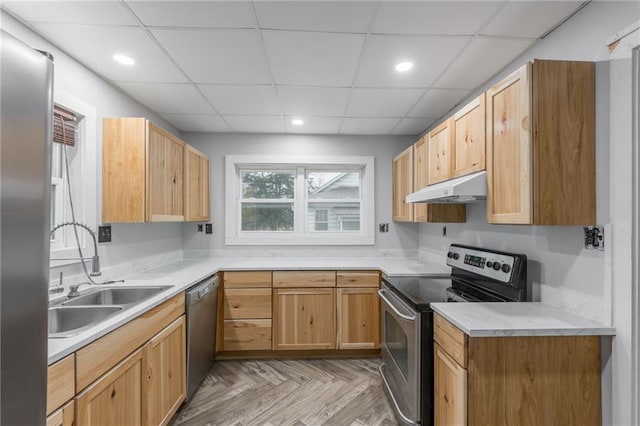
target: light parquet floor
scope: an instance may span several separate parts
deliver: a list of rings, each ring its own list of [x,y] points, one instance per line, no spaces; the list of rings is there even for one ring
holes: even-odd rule
[[[231,425],[251,426],[255,425],[328,426],[385,426],[398,425],[386,396],[377,369],[380,360],[376,358],[360,359],[309,359],[287,360],[249,360],[217,361],[192,399],[182,407],[173,420],[172,426],[186,426]]]

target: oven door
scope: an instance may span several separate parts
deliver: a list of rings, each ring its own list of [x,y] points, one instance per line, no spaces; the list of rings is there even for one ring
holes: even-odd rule
[[[378,293],[382,303],[382,320],[383,330],[382,353],[382,362],[380,366],[380,372],[385,389],[394,407],[397,417],[405,424],[418,424],[420,420],[420,390],[419,386],[420,368],[420,314],[412,309],[395,296],[384,284]]]

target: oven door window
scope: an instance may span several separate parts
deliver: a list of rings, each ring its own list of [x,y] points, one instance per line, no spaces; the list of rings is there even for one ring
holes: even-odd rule
[[[408,344],[407,337],[404,331],[398,322],[389,312],[385,311],[385,315],[384,319],[385,323],[385,329],[384,344],[402,374],[405,381],[407,380],[408,376],[409,361]]]

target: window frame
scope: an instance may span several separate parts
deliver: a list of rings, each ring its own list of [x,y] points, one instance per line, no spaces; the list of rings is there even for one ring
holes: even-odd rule
[[[64,91],[57,90],[54,96],[55,103],[75,113],[82,118],[78,124],[78,142],[74,148],[68,147],[68,149],[76,149],[75,158],[70,159],[70,173],[72,180],[73,197],[75,210],[76,221],[83,223],[96,230],[97,222],[97,169],[97,124],[95,107],[80,99]],[[78,249],[72,227],[65,227],[59,231],[50,244],[50,267],[55,268],[80,263],[78,256]],[[59,182],[52,182],[64,188],[61,200],[51,200],[61,203],[65,222],[71,220],[68,204],[68,190],[63,163],[62,167],[63,175]],[[92,241],[87,232],[79,229],[78,234],[81,248],[84,252],[85,258],[93,255]],[[52,223],[50,227],[57,225]],[[56,260],[61,258],[66,260]]]
[[[371,156],[341,156],[337,157],[323,156],[261,156],[227,155],[225,159],[225,245],[375,245],[375,199],[374,184],[375,172],[374,167],[375,159]],[[260,170],[297,170],[293,203],[294,209],[294,231],[275,232],[241,231],[241,171],[251,169]],[[323,171],[321,170],[360,171],[361,175],[360,198],[360,230],[344,232],[336,231],[315,231],[308,228],[307,220],[308,204],[316,200],[307,198],[306,171]]]

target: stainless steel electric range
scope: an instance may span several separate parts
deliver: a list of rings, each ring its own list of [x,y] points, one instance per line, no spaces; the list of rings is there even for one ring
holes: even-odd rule
[[[404,277],[384,277],[379,294],[382,304],[382,316],[383,336],[380,372],[387,394],[401,423],[433,425],[433,312],[430,307],[431,302],[520,302],[528,299],[526,263],[527,259],[525,255],[452,244],[447,255],[447,265],[452,267],[451,275],[439,275]]]

